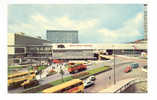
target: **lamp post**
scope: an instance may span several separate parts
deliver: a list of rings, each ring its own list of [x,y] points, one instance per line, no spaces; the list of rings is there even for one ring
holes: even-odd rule
[[[113,44],[113,48],[114,58],[114,86],[116,84],[115,71],[115,48]]]

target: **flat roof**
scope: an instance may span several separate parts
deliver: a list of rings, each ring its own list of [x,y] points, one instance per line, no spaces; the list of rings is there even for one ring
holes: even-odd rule
[[[68,31],[72,32],[76,32],[77,31],[78,33],[78,30],[47,30],[47,32],[70,32]]]

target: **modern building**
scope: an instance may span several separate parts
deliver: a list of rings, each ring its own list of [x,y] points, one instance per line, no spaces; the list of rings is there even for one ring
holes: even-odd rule
[[[52,44],[53,46],[52,45],[53,49],[53,53],[52,58],[55,59],[70,60],[93,60],[97,58],[95,57],[94,56],[94,52],[95,48],[94,50],[93,45],[89,44],[71,44],[73,43],[69,44],[65,43],[66,44],[61,43],[63,44],[58,43],[60,44]]]
[[[47,57],[52,56],[52,50],[51,52],[52,46],[44,45],[42,44],[46,43],[50,43],[52,42],[42,39],[40,38],[42,37],[34,38],[36,37],[27,36],[23,33],[18,33],[12,34],[14,33],[9,33],[8,36],[8,64],[15,61],[12,60],[18,58],[30,57],[28,58],[35,57]]]
[[[112,55],[114,50],[115,50],[115,54],[120,55],[140,55],[142,51],[147,51],[147,44],[143,43],[135,44],[75,44],[59,43],[57,44],[52,44],[53,50],[52,49],[53,54],[52,55],[52,59],[57,59],[74,60],[93,60],[98,59],[97,53],[98,54],[100,51],[103,54]]]
[[[47,40],[52,42],[53,43],[79,43],[78,36],[78,31],[76,30],[47,30]]]
[[[94,60],[98,59],[98,56],[99,54],[112,55],[114,51],[116,55],[140,55],[142,51],[143,52],[146,52],[147,50],[147,41],[143,40],[139,40],[131,43],[121,44],[94,44],[88,43],[84,44],[78,43],[53,43],[49,41],[41,39],[42,38],[36,38],[28,36],[26,36],[23,34],[8,34],[8,62],[12,61],[12,59],[21,58],[19,59],[24,58],[31,60],[33,59],[39,61],[45,61],[54,59],[71,60]]]

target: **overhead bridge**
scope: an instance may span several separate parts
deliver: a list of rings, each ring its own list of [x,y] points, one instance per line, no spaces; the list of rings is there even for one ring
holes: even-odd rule
[[[103,93],[120,93],[132,85],[136,83],[141,82],[148,81],[145,79],[139,79],[131,78],[129,79],[123,80],[116,83],[116,84],[109,87],[105,89],[103,89],[100,91],[98,92]]]

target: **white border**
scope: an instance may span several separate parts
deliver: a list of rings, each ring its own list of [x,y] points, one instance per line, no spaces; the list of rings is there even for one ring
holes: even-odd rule
[[[49,0],[11,0],[7,2],[8,1],[2,0],[4,1],[0,1],[0,48],[0,60],[1,64],[0,71],[0,91],[1,99],[10,99],[22,100],[20,99],[29,100],[27,99],[33,100],[37,99],[39,100],[48,99],[59,100],[57,99],[70,100],[68,99],[72,100],[77,99],[75,100],[86,99],[90,99],[95,100],[100,99],[101,100],[107,99],[111,99],[115,100],[122,99],[132,100],[134,99],[139,100],[144,99],[142,100],[155,99],[157,83],[156,80],[156,73],[157,69],[156,60],[156,49],[157,51],[156,47],[155,42],[157,42],[156,35],[157,34],[156,29],[157,26],[153,23],[156,22],[157,22],[156,19],[157,19],[156,12],[156,7],[155,2],[152,2],[152,0],[53,0],[55,1]],[[7,19],[7,4],[79,4],[89,4],[93,3],[100,4],[98,3],[111,4],[109,3],[119,4],[132,3],[130,4],[144,3],[148,3],[148,40],[149,38],[148,44],[149,42],[148,48],[149,52],[148,56],[149,56],[148,62],[149,70],[148,69],[149,77],[148,75],[149,82],[148,80],[149,85],[148,87],[149,89],[147,94],[107,94],[109,93],[101,94],[97,94],[99,93],[93,94],[8,94],[7,91]]]
[[[24,3],[31,4],[29,3],[34,4],[34,3],[37,4],[37,3],[40,4],[54,3],[61,4],[59,3],[64,4],[62,3],[67,4],[65,3],[70,4],[68,3],[72,4],[71,3],[73,4],[78,3],[76,4],[81,3],[81,4],[84,3],[147,3],[151,0],[11,0],[7,3],[12,4],[23,4]]]

